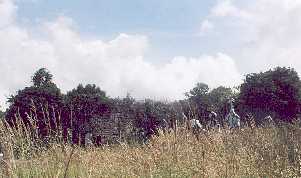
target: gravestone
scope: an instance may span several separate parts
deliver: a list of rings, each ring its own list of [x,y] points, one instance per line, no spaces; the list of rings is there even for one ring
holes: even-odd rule
[[[85,134],[85,146],[90,147],[88,146],[93,146],[92,137],[93,136],[91,132],[90,134],[89,132]]]
[[[226,120],[228,124],[229,128],[235,128],[240,127],[240,116],[235,112],[234,105],[234,100],[233,97],[230,101],[230,111],[226,117]]]

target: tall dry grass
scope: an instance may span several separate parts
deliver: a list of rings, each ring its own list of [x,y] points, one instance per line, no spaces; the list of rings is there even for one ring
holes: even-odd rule
[[[222,129],[220,133],[217,130],[201,133],[198,140],[191,132],[180,126],[176,133],[172,131],[166,133],[160,132],[158,136],[154,136],[147,144],[141,145],[131,145],[124,143],[117,145],[85,148],[77,147],[66,144],[57,139],[45,147],[33,140],[35,132],[18,129],[18,130],[5,127],[5,122],[0,122],[0,133],[2,149],[4,153],[4,158],[1,164],[1,173],[2,177],[110,177],[301,177],[301,131],[298,123],[290,124],[283,124],[280,126],[271,126],[259,128],[252,128],[250,127],[237,130]]]

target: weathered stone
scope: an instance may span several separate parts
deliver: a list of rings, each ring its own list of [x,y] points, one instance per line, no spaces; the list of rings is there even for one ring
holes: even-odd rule
[[[230,102],[230,111],[228,115],[226,117],[226,121],[228,122],[228,126],[231,128],[241,127],[240,126],[240,116],[235,112],[233,102],[234,104],[234,99],[231,99]]]

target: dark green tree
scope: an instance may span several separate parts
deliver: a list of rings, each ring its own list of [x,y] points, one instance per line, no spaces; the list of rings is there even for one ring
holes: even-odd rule
[[[74,143],[79,143],[79,138],[83,138],[80,140],[83,140],[85,132],[82,127],[93,117],[100,117],[111,112],[112,105],[110,99],[107,97],[105,92],[95,85],[89,84],[85,86],[79,84],[76,89],[70,90],[72,91],[67,92],[65,99],[65,103],[67,107],[67,124],[72,130],[72,139]]]
[[[195,87],[188,92],[184,94],[189,98],[194,99],[198,100],[197,99],[208,94],[209,90],[209,86],[207,84],[203,83],[197,83]]]
[[[191,90],[187,93],[185,94],[187,97],[186,103],[185,101],[181,101],[184,112],[186,115],[191,117],[191,112],[192,112],[197,115],[200,120],[202,124],[206,124],[209,120],[209,115],[210,111],[213,111],[217,113],[219,119],[221,123],[225,117],[225,115],[229,112],[228,103],[229,99],[235,97],[235,94],[233,93],[231,88],[227,88],[222,86],[215,88],[210,91],[209,86],[203,83],[197,83],[197,85]],[[187,105],[188,102],[188,107]]]
[[[32,82],[34,86],[38,87],[48,85],[52,83],[52,81],[53,75],[45,68],[40,68],[39,70],[35,72],[32,78]]]
[[[12,95],[8,99],[9,107],[6,112],[6,118],[9,124],[14,125],[17,118],[22,119],[25,124],[28,125],[30,124],[29,119],[34,120],[34,122],[37,122],[37,127],[41,136],[46,136],[50,134],[50,131],[54,131],[59,124],[59,114],[61,109],[63,105],[63,96],[61,93],[59,88],[52,81],[52,76],[45,68],[41,68],[35,73],[32,78],[33,85],[18,91],[16,95]]]
[[[240,88],[239,103],[239,109],[242,114],[250,112],[256,117],[256,121],[260,122],[263,117],[270,115],[278,118],[285,121],[290,121],[297,116],[300,111],[300,88],[301,88],[299,76],[295,70],[291,68],[282,67],[278,67],[271,70],[264,72],[248,74]]]
[[[189,108],[194,115],[198,115],[197,116],[204,125],[208,120],[208,111],[211,110],[212,105],[210,100],[209,91],[209,87],[207,84],[201,83],[197,83],[195,87],[191,90],[185,94],[190,104],[190,108]]]
[[[215,111],[217,114],[219,119],[221,123],[227,114],[228,114],[229,110],[229,105],[228,103],[230,98],[234,98],[235,96],[235,94],[233,93],[231,88],[227,88],[222,86],[219,87],[214,89],[210,91],[209,95],[211,107],[211,110]]]
[[[121,99],[120,97],[112,99],[112,101],[114,112],[120,112],[124,114],[129,115],[131,117],[133,117],[134,112],[134,108],[133,107],[136,102],[134,98],[129,94],[128,93],[126,97]]]
[[[166,103],[159,101],[155,101],[148,99],[147,99],[143,102],[139,102],[134,105],[136,115],[135,120],[135,125],[138,130],[139,128],[139,131],[143,131],[143,136],[144,138],[148,138],[153,135],[158,133],[158,129],[161,128],[165,129],[169,127],[172,127],[173,119],[175,119],[176,112],[172,107],[171,103]]]

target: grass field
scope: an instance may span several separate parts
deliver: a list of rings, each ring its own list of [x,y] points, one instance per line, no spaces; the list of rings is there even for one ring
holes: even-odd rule
[[[177,132],[161,133],[157,136],[153,137],[147,144],[141,145],[130,145],[123,143],[112,146],[95,147],[85,148],[75,147],[55,141],[47,148],[41,147],[36,147],[29,138],[31,134],[10,129],[9,131],[2,126],[1,137],[4,153],[4,159],[1,166],[2,177],[90,177],[301,177],[301,152],[300,148],[301,142],[301,131],[297,123],[293,124],[286,124],[279,126],[272,126],[261,128],[245,128],[238,130],[233,130],[223,129],[219,132],[215,130],[200,134],[199,140],[189,131],[183,128],[179,128]]]

